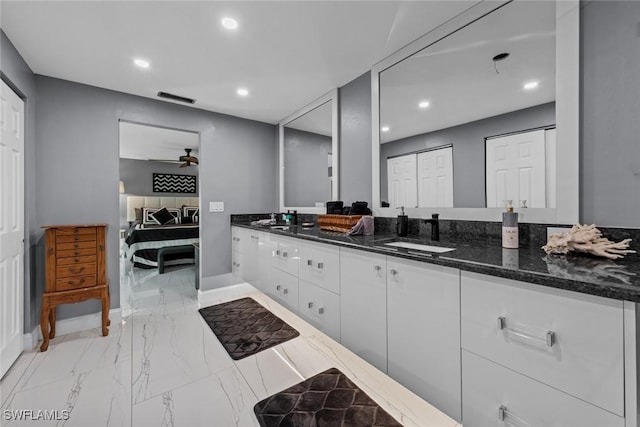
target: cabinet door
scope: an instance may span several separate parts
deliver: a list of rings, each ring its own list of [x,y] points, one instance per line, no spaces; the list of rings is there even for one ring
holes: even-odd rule
[[[276,268],[272,268],[271,274],[272,276],[272,280],[267,293],[291,310],[297,313],[298,311],[298,297],[299,293],[298,288],[298,278],[290,274]]]
[[[462,353],[463,371],[463,413],[464,427],[529,426],[598,427],[622,427],[626,424],[624,419],[546,385],[487,360],[463,349]]]
[[[258,239],[256,240],[257,248],[257,262],[256,273],[253,285],[260,290],[264,291],[268,285],[271,267],[271,250],[269,233],[257,233]]]
[[[340,267],[339,248],[324,244],[314,244],[306,243],[298,243],[299,267],[299,278],[307,281],[330,291],[336,294],[340,294],[340,284],[339,273]]]
[[[341,294],[340,293],[341,307],[340,317],[341,323],[341,343],[362,358],[383,372],[387,373],[387,280],[386,276],[387,264],[386,257],[382,255],[342,248],[340,252],[341,257],[340,270]]]
[[[338,342],[340,341],[340,298],[338,295],[319,287],[304,280],[299,279],[299,314],[306,320]]]
[[[421,397],[460,423],[461,417],[460,321],[459,270],[387,257],[388,332],[388,374]]]

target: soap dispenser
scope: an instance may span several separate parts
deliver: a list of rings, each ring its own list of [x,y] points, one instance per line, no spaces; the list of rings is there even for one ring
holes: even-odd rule
[[[397,218],[397,235],[401,237],[403,237],[407,236],[408,232],[408,217],[409,216],[405,215],[404,209],[404,205],[398,209],[401,209],[401,213]]]
[[[506,212],[502,212],[502,247],[509,249],[517,249],[519,246],[518,223],[518,213],[514,211],[511,200],[506,200]]]

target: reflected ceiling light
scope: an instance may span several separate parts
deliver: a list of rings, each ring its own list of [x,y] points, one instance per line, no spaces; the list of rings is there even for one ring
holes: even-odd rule
[[[430,102],[428,101],[422,101],[418,104],[419,108],[424,109],[429,107],[430,106]]]
[[[249,93],[248,89],[244,88],[238,88],[236,92],[238,96],[245,97],[249,95]]]
[[[384,132],[388,132],[390,129],[390,127],[388,126],[383,126],[382,128],[381,126],[381,131]]]
[[[532,81],[525,83],[524,86],[523,86],[525,90],[531,90],[537,88],[539,84],[539,82],[535,81]]]
[[[148,61],[138,58],[133,60],[134,64],[140,68],[144,68],[145,69],[149,68],[150,64]]]
[[[228,17],[224,17],[221,22],[223,26],[227,29],[232,30],[234,30],[238,28],[238,21],[232,18]]]

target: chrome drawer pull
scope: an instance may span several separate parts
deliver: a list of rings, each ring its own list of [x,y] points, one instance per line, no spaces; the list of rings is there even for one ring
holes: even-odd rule
[[[308,266],[312,266],[313,264],[313,262],[310,258],[308,261],[307,259],[307,264]]]
[[[276,250],[276,255],[280,255],[280,250]]]
[[[383,268],[377,265],[373,267],[375,268],[373,269],[377,272],[380,272],[382,269]]]
[[[287,258],[288,257],[288,253],[287,252],[283,252],[282,254],[283,258]]]
[[[284,288],[283,290],[283,294],[286,294],[284,295],[288,294],[288,288]]]
[[[323,269],[323,264],[324,263],[320,262],[318,263],[317,264],[317,268],[319,269]]]
[[[524,332],[519,330],[511,329],[506,326],[506,318],[503,316],[499,316],[497,319],[497,329],[507,332],[519,338],[529,341],[544,342],[544,346],[551,347],[557,342],[555,332],[551,331],[546,331],[544,338],[537,337]]]
[[[504,422],[510,426],[522,427],[531,426],[531,424],[522,419],[511,412],[508,409],[505,405],[501,405],[498,409],[498,421]]]
[[[321,307],[317,309],[317,314],[320,315],[324,314],[324,309],[325,308]],[[308,303],[308,308],[311,309],[314,305],[313,301]]]
[[[399,273],[394,269],[392,269],[389,271],[392,276],[395,276]]]

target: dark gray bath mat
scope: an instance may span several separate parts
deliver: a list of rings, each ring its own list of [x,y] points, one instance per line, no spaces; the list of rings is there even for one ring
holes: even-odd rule
[[[199,310],[201,315],[230,355],[232,359],[237,360],[254,354],[299,336],[299,332],[290,326],[250,297],[240,299],[203,308]]]
[[[285,390],[269,397],[257,403],[253,408],[261,427],[282,427],[286,426],[305,427],[314,427],[381,426],[402,426],[366,394],[361,390],[340,371],[335,368],[331,368]]]

